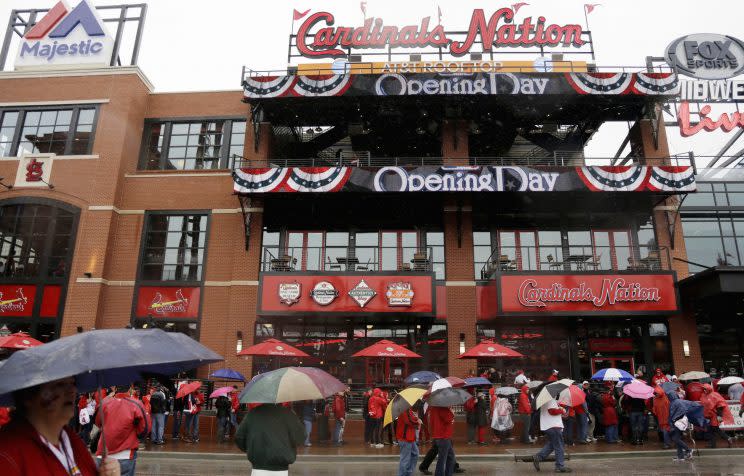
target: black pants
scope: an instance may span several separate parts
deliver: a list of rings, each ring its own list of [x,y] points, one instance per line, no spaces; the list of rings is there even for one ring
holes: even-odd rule
[[[716,442],[717,438],[715,437],[719,436],[725,441],[729,441],[729,435],[718,426],[708,425],[705,435],[705,438],[708,442],[709,446],[716,447]]]
[[[373,444],[382,444],[381,437],[381,428],[382,418],[370,418],[371,431],[371,438],[370,442]]]
[[[436,458],[438,454],[438,448],[436,444],[433,444],[429,450],[428,450],[419,466],[419,469],[428,470],[430,465]],[[459,464],[455,459],[455,466],[454,464],[455,469],[459,469]]]
[[[367,415],[365,415],[364,420],[364,439],[365,443],[369,443],[371,442],[372,434],[372,422],[371,418]]]

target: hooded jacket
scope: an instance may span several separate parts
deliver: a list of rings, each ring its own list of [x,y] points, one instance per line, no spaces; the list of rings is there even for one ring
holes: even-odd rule
[[[670,403],[668,398],[661,388],[654,388],[653,407],[653,412],[659,426],[659,430],[668,431],[670,430],[669,417],[669,411]]]
[[[713,391],[712,385],[707,384],[703,384],[703,395],[700,401],[704,409],[704,417],[710,420],[711,426],[715,427],[719,426],[718,417],[719,411],[723,419],[723,423],[728,425],[733,424],[734,420],[727,403],[723,397],[717,392]]]
[[[669,418],[668,422],[670,426],[673,426],[676,421],[686,416],[692,424],[701,427],[705,426],[705,419],[703,415],[703,406],[699,403],[680,399],[675,391],[666,394],[670,402],[669,413]]]
[[[384,414],[387,404],[386,400],[382,396],[382,391],[378,388],[374,388],[372,396],[369,400],[369,413],[370,417],[376,419],[383,418]]]
[[[305,440],[305,431],[297,416],[290,410],[280,405],[270,404],[263,404],[247,413],[240,425],[235,436],[235,441],[240,450],[245,452],[254,469],[269,471],[287,471],[290,464],[294,463],[296,459],[296,447]]]
[[[530,415],[532,412],[532,408],[529,396],[529,389],[526,385],[522,386],[518,400],[518,413],[525,415]]]
[[[618,424],[618,418],[617,413],[615,407],[616,401],[613,395],[606,393],[601,396],[602,410],[602,422],[604,426],[612,426]]]

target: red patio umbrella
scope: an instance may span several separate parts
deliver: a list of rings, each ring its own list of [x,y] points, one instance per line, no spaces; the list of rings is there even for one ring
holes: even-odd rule
[[[478,344],[462,354],[457,358],[494,358],[517,357],[525,357],[522,354],[507,347],[493,342],[489,340],[483,340]]]
[[[20,332],[12,334],[6,336],[0,337],[0,348],[7,349],[24,349],[42,345],[43,343],[31,337],[27,334],[23,332]]]
[[[308,354],[294,347],[279,340],[272,338],[258,344],[253,345],[244,349],[236,355],[241,356],[247,356],[251,355],[260,356],[299,357],[311,357]]]
[[[382,340],[352,355],[352,357],[374,357],[385,358],[389,357],[400,358],[421,358],[422,356],[402,346],[388,340]]]

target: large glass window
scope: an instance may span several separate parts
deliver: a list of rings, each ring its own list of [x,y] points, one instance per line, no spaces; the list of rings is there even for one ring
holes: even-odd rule
[[[208,219],[207,215],[197,214],[170,215],[166,214],[153,213],[148,215],[145,232],[143,255],[141,262],[141,279],[151,281],[201,281],[203,273],[204,258]]]
[[[28,108],[0,110],[0,156],[15,156],[21,153],[53,153],[59,155],[82,155],[91,153],[93,135],[97,109],[95,106],[70,106],[63,108]]]
[[[474,269],[475,279],[483,279],[487,278],[488,269],[484,268],[492,252],[491,233],[488,231],[474,231],[473,234],[474,256]]]
[[[741,243],[744,234],[734,237],[735,231],[741,229],[741,224],[738,219],[733,220],[730,216],[688,216],[683,215],[682,222],[688,261],[692,262],[688,265],[691,273],[698,272],[708,267],[732,265],[740,265],[740,252],[737,242]]]

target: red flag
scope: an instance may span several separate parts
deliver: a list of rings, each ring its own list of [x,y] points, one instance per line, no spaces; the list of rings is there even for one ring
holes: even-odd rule
[[[360,8],[363,13],[366,19],[366,14],[367,14],[366,10],[367,2],[365,1],[361,1],[360,4]]]
[[[438,14],[438,24],[441,24],[442,16],[442,14],[440,6],[437,6]]]
[[[298,10],[294,9],[293,12],[293,19],[296,21],[301,19],[305,16],[307,15],[310,10],[311,9],[309,9],[304,12],[299,12]]]
[[[600,6],[603,4],[584,4],[585,8],[586,14],[588,14],[592,13],[594,9],[598,6]]]
[[[529,5],[529,3],[521,2],[517,3],[512,5],[512,9],[515,15],[517,14],[520,8],[524,6]]]

